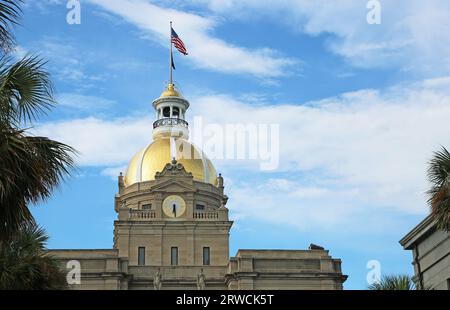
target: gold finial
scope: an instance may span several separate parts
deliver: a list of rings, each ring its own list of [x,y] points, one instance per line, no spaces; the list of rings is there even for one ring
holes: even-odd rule
[[[169,83],[166,90],[161,94],[161,97],[181,97],[179,93],[175,88],[173,83]]]

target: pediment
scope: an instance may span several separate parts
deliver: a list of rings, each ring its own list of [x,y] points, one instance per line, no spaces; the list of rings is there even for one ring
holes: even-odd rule
[[[167,163],[161,172],[157,172],[155,175],[155,180],[156,180],[169,177],[169,178],[178,177],[183,177],[189,179],[193,179],[193,177],[192,173],[186,171],[184,167],[181,163],[179,163],[174,159],[169,163]]]
[[[192,179],[191,182],[187,182],[186,180],[182,180],[170,178],[171,179],[164,180],[154,185],[151,189],[151,191],[156,192],[160,191],[169,192],[194,192],[197,190],[193,184]]]

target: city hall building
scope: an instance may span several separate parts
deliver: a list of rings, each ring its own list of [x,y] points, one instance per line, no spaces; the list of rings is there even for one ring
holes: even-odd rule
[[[157,119],[153,124],[153,141],[135,154],[129,164],[125,174],[118,177],[118,192],[115,197],[114,208],[117,214],[114,226],[113,247],[109,249],[96,249],[50,250],[50,254],[56,256],[65,269],[68,262],[75,260],[80,264],[81,282],[70,286],[74,289],[100,289],[123,290],[153,289],[160,290],[180,289],[195,290],[199,289],[238,290],[295,289],[341,290],[347,277],[342,272],[340,259],[333,258],[325,248],[314,245],[305,250],[281,250],[239,249],[233,258],[229,256],[229,235],[233,222],[229,218],[223,178],[217,174],[213,164],[200,149],[188,142],[189,133],[185,115],[190,103],[170,83],[160,97],[153,101]]]

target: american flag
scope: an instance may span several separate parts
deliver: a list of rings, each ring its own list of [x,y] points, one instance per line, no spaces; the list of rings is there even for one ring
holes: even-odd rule
[[[183,42],[179,37],[172,27],[171,30],[171,41],[175,46],[178,50],[179,52],[185,55],[188,55],[186,48]]]

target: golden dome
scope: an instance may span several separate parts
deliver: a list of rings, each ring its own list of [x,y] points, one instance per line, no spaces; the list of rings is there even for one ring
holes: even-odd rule
[[[194,180],[200,181],[216,185],[217,179],[216,171],[211,161],[199,150],[194,145],[183,139],[178,139],[167,137],[162,137],[155,140],[149,145],[137,153],[132,159],[129,164],[124,178],[125,186],[131,185],[135,183],[154,180],[156,172],[161,172],[167,163],[169,163],[174,158],[183,165],[187,172],[191,172],[193,176]]]
[[[180,93],[174,88],[174,84],[170,83],[169,82],[167,89],[163,91],[160,97],[160,98],[171,97],[181,97]]]

